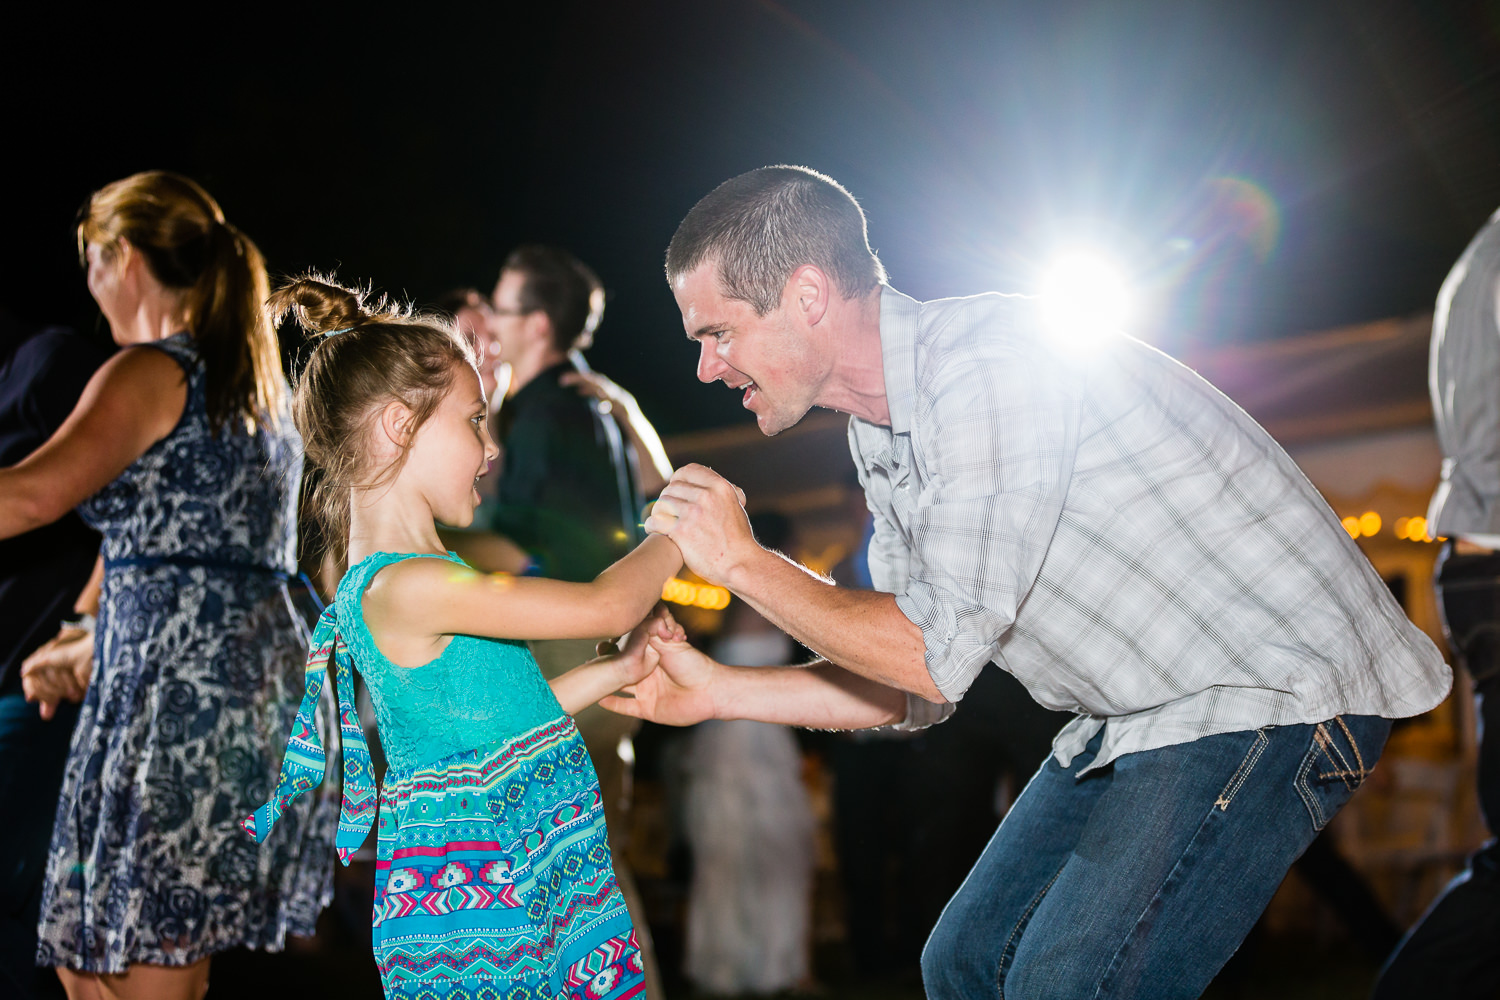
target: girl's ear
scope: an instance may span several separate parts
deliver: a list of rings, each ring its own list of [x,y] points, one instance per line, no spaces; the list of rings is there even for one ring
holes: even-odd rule
[[[400,401],[391,401],[381,409],[378,421],[380,444],[390,447],[398,454],[408,447],[412,439],[414,420],[414,413]]]

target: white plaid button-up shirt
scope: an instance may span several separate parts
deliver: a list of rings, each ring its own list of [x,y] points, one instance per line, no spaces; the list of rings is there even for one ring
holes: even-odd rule
[[[1196,373],[1138,341],[1118,336],[1088,358],[1072,358],[1049,340],[1033,299],[992,294],[920,303],[888,288],[882,292],[880,326],[891,427],[851,419],[850,444],[876,525],[868,559],[873,580],[924,633],[927,669],[950,705],[936,707],[912,695],[905,728],[945,719],[982,667],[993,661],[1012,673],[1047,708],[1080,713],[1054,741],[1055,758],[1066,767],[1108,721],[1096,768],[1120,755],[1263,726],[1320,722],[1341,713],[1401,718],[1431,709],[1447,695],[1452,675],[1432,642],[1411,623],[1310,481],[1258,424]]]

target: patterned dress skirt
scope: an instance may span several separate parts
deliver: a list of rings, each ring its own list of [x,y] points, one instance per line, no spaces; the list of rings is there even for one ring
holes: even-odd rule
[[[97,668],[78,717],[57,808],[41,905],[37,964],[95,973],[123,973],[134,962],[183,967],[229,947],[280,950],[286,934],[310,935],[332,892],[332,855],[338,801],[320,794],[297,802],[263,848],[244,836],[237,821],[274,789],[285,741],[301,696],[306,633],[281,582],[266,575],[156,566],[112,569],[105,575],[96,643]]]
[[[417,1000],[617,1000],[644,996],[643,962],[611,865],[599,787],[584,744],[570,718],[565,716],[511,739],[404,771],[388,770],[381,791],[373,936],[375,955],[387,997]]]

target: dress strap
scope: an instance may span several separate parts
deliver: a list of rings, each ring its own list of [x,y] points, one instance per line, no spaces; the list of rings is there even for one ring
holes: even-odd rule
[[[327,758],[319,736],[315,717],[330,660],[333,664],[340,722],[343,766],[343,798],[335,846],[342,862],[347,865],[369,833],[378,805],[369,750],[353,698],[353,671],[351,657],[339,631],[335,605],[331,605],[320,615],[309,649],[305,671],[305,692],[289,738],[276,790],[271,800],[241,822],[241,827],[261,844],[283,812],[297,796],[318,786],[323,779]]]

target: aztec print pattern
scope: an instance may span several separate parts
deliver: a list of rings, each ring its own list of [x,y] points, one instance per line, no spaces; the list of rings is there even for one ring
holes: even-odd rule
[[[305,692],[289,738],[274,796],[240,824],[259,843],[264,841],[287,806],[301,794],[316,787],[323,780],[327,758],[314,721],[330,660],[334,663],[342,745],[343,775],[343,800],[335,845],[340,859],[346,866],[367,836],[375,816],[377,803],[372,760],[353,700],[353,673],[349,652],[337,629],[336,606],[331,605],[321,614],[309,648],[304,675]]]
[[[599,789],[584,745],[571,719],[566,716],[503,743],[388,776],[381,797],[373,943],[387,998],[533,1000],[620,1000],[645,996],[642,957],[611,867]]]

